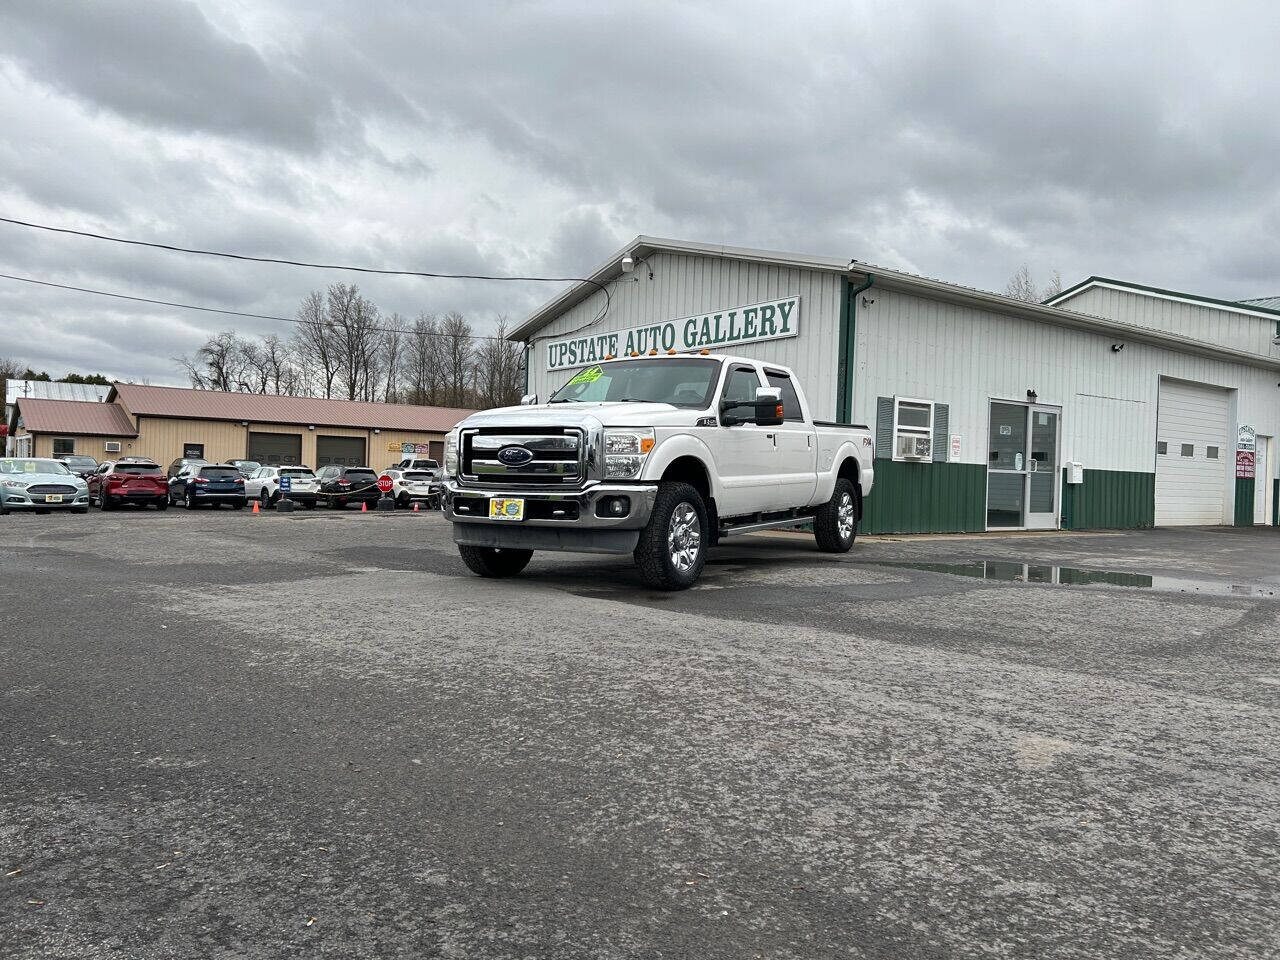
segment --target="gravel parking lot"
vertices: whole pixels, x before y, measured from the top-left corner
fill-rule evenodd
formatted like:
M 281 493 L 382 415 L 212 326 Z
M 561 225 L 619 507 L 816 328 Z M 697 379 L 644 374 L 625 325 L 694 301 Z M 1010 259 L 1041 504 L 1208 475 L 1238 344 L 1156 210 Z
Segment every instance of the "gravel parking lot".
M 466 573 L 437 514 L 129 513 L 8 517 L 0 522 L 0 576 L 5 606 L 0 652 L 0 939 L 5 957 L 648 957 L 1280 957 L 1280 537 L 1274 529 L 867 541 L 834 560 L 797 535 L 745 537 L 718 551 L 698 588 L 682 594 L 648 593 L 623 559 L 539 555 L 518 581 L 485 582 Z

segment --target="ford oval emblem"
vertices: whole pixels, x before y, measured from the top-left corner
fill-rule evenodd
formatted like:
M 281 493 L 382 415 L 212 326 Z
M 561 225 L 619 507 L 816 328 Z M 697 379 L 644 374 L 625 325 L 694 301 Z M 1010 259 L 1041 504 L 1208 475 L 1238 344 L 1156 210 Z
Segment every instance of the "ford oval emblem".
M 534 458 L 534 453 L 524 446 L 508 446 L 499 450 L 497 458 L 503 465 L 511 467 L 523 466 L 531 462 Z

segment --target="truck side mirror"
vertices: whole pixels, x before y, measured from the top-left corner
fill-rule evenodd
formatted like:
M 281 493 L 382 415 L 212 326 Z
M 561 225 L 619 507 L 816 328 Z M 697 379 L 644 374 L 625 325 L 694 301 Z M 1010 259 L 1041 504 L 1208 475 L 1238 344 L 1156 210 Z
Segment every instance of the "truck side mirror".
M 759 426 L 780 426 L 784 421 L 784 410 L 780 388 L 774 387 L 757 387 L 756 392 L 754 420 Z

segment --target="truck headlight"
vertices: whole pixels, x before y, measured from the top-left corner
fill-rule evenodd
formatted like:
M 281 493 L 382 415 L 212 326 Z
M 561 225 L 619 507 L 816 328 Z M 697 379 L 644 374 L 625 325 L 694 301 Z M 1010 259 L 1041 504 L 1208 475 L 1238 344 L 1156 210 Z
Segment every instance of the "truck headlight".
M 640 474 L 646 457 L 655 445 L 654 429 L 650 428 L 607 430 L 605 436 L 605 479 L 634 479 Z
M 456 476 L 458 472 L 458 442 L 457 435 L 452 432 L 445 437 L 444 456 L 444 468 L 447 475 Z

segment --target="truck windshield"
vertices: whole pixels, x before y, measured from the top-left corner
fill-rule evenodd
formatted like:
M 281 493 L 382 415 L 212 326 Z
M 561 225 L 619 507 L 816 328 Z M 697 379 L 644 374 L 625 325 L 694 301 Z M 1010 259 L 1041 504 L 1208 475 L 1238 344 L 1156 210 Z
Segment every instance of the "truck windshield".
M 578 402 L 612 402 L 635 401 L 666 403 L 679 407 L 704 409 L 710 405 L 720 365 L 718 360 L 690 357 L 666 357 L 659 359 L 639 359 L 616 361 L 583 368 L 550 398 L 551 403 Z

